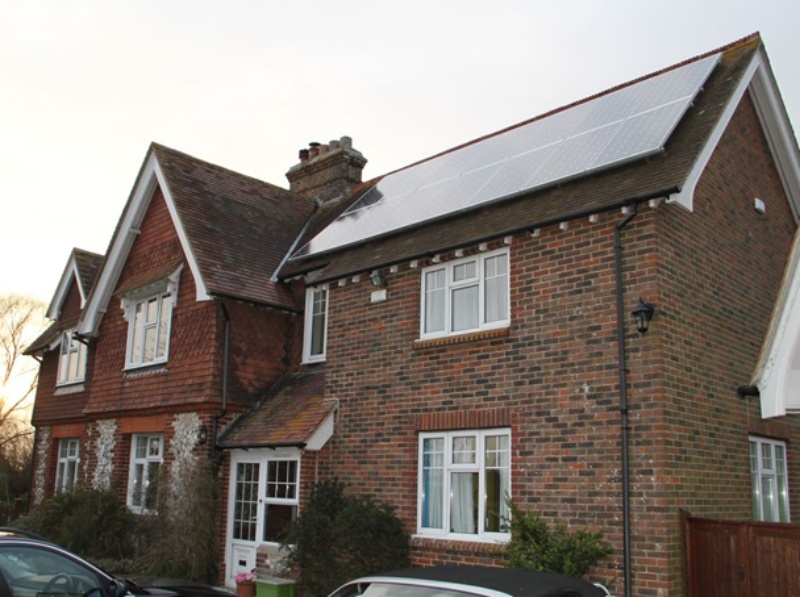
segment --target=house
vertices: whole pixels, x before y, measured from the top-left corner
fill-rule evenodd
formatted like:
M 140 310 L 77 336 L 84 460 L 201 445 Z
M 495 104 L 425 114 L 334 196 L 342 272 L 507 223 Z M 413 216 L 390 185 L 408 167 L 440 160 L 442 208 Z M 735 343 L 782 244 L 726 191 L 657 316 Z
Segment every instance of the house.
M 50 309 L 55 326 L 28 350 L 42 358 L 42 375 L 35 412 L 37 501 L 67 486 L 56 479 L 76 439 L 74 474 L 101 487 L 117 479 L 132 509 L 149 509 L 147 486 L 152 470 L 209 452 L 224 454 L 219 476 L 227 497 L 220 510 L 226 580 L 277 552 L 280 533 L 301 508 L 311 482 L 335 477 L 394 506 L 412 536 L 413 560 L 419 564 L 463 562 L 497 564 L 499 547 L 507 540 L 505 497 L 548 518 L 602 531 L 615 553 L 595 572 L 625 595 L 680 595 L 683 586 L 680 512 L 711 518 L 791 521 L 800 504 L 800 421 L 796 418 L 797 324 L 795 311 L 797 248 L 792 252 L 800 209 L 800 157 L 762 42 L 758 34 L 365 182 L 360 177 L 366 161 L 347 138 L 301 150 L 285 191 L 155 144 L 151 147 L 92 288 L 86 293 L 76 267 L 68 267 Z M 89 346 L 81 379 L 57 376 L 59 358 L 74 342 Z

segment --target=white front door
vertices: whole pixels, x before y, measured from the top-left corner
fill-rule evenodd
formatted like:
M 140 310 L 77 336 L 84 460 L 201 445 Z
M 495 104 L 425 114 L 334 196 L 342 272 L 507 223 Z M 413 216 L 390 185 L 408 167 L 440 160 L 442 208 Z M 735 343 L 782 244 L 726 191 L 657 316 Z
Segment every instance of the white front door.
M 256 550 L 261 545 L 265 545 L 268 553 L 277 553 L 283 534 L 297 514 L 299 487 L 299 473 L 300 453 L 298 449 L 234 451 L 231 456 L 231 475 L 229 487 L 228 529 L 226 551 L 226 584 L 234 587 L 236 575 L 242 572 L 252 572 L 256 566 Z

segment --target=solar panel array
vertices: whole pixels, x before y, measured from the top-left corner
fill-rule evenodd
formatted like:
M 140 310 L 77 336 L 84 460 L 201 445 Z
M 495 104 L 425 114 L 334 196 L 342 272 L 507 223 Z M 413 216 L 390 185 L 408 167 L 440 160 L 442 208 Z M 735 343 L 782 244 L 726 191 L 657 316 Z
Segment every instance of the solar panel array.
M 301 250 L 300 255 L 320 253 L 407 228 L 411 226 L 528 191 L 662 152 L 664 145 L 719 60 L 718 54 L 665 72 L 444 154 L 386 176 Z

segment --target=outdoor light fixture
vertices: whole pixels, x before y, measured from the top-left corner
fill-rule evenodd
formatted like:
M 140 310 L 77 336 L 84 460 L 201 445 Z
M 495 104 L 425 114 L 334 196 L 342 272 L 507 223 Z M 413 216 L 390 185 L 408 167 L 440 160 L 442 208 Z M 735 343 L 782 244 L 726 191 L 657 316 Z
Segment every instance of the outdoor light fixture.
M 375 270 L 370 274 L 370 278 L 373 285 L 379 288 L 385 287 L 386 283 L 384 276 L 377 270 Z
M 655 309 L 654 305 L 646 302 L 640 296 L 639 303 L 632 313 L 636 321 L 637 330 L 638 330 L 640 334 L 644 334 L 648 331 L 649 323 L 653 316 Z
M 205 424 L 201 424 L 197 430 L 197 443 L 200 445 L 204 445 L 207 440 L 207 428 Z

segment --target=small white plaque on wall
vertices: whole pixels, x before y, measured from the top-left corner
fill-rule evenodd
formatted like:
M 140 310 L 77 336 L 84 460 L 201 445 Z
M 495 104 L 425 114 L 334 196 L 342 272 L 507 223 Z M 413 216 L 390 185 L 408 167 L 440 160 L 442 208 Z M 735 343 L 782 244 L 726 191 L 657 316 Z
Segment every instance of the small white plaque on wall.
M 382 289 L 376 290 L 371 293 L 371 303 L 381 302 L 387 300 L 387 289 Z

